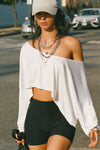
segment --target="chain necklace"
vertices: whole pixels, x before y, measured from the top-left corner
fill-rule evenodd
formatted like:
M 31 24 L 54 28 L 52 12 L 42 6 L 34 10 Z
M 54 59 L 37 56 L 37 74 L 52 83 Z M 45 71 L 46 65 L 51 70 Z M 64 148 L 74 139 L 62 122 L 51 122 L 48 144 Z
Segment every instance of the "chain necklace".
M 58 37 L 56 35 L 56 37 L 52 43 L 50 45 L 46 46 L 46 41 L 47 41 L 45 37 L 44 41 L 44 45 L 41 41 L 41 38 L 39 36 L 40 40 L 40 43 L 43 49 L 44 48 L 51 48 L 53 44 L 57 41 Z
M 43 54 L 45 53 L 43 52 L 42 52 L 40 44 L 40 38 L 38 38 L 38 46 L 40 54 L 41 57 L 45 64 L 46 66 L 47 60 L 50 58 L 51 54 L 52 56 L 60 44 L 61 40 L 60 36 L 59 38 L 55 48 L 53 50 L 50 54 L 48 53 Z

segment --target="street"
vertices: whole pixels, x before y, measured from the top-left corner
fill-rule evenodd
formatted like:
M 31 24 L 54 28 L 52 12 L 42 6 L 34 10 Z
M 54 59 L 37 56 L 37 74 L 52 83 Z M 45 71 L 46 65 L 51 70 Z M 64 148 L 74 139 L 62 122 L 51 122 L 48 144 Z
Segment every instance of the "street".
M 17 117 L 18 107 L 18 83 L 19 63 L 19 55 L 21 46 L 29 39 L 23 39 L 20 34 L 16 35 L 6 36 L 0 37 L 0 141 L 6 142 L 10 142 L 14 143 L 15 142 L 12 138 L 11 133 L 13 128 L 16 128 Z M 94 30 L 92 29 L 82 30 L 76 31 L 70 30 L 70 35 L 75 37 L 79 39 L 81 41 L 83 49 L 84 60 L 86 65 L 86 72 L 88 81 L 88 85 L 90 90 L 94 105 L 98 118 L 100 124 L 100 73 L 100 30 L 98 29 Z M 75 137 L 72 148 L 73 147 L 87 147 L 89 143 L 89 139 L 83 132 L 81 128 L 79 123 L 78 123 Z M 100 142 L 97 147 L 98 148 L 100 148 Z

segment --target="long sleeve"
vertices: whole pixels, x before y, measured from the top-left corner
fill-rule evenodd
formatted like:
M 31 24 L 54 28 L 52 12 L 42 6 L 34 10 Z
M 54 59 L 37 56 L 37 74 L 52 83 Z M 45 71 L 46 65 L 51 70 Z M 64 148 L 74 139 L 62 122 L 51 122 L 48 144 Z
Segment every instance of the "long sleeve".
M 98 124 L 98 122 L 95 110 L 93 104 L 90 93 L 87 82 L 87 79 L 85 71 L 85 67 L 84 63 L 79 63 L 81 64 L 76 64 L 76 67 L 75 65 L 71 65 L 71 70 L 72 72 L 70 78 L 70 84 L 73 86 L 70 86 L 70 90 L 72 94 L 71 94 L 74 106 L 75 111 L 77 115 L 77 119 L 78 119 L 84 132 L 85 132 L 85 134 L 89 136 L 89 134 L 90 130 L 97 126 Z
M 23 55 L 22 56 L 22 51 L 20 54 L 20 62 L 19 77 L 19 109 L 18 116 L 17 125 L 20 132 L 24 132 L 24 124 L 27 111 L 29 105 L 28 94 L 28 90 L 30 89 L 25 88 L 26 73 L 25 68 L 25 64 L 26 66 Z
M 85 71 L 85 67 L 86 66 L 82 65 L 80 71 L 80 80 L 82 85 L 80 90 L 79 88 L 79 94 L 81 91 L 81 94 L 79 98 L 80 98 L 80 101 L 78 103 L 78 115 L 79 121 L 83 129 L 88 136 L 90 131 L 90 130 L 97 126 L 98 126 L 98 122 L 95 110 L 92 99 L 90 93 L 88 86 L 87 79 Z M 81 98 L 82 96 L 83 98 L 83 99 Z

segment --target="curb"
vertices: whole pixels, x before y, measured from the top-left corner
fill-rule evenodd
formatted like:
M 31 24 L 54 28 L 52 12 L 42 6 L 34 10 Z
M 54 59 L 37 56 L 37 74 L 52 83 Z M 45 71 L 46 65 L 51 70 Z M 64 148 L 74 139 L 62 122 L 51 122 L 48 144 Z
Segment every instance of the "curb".
M 8 28 L 0 29 L 0 37 L 8 36 L 13 35 L 20 34 L 21 32 L 21 27 L 10 27 L 12 28 Z

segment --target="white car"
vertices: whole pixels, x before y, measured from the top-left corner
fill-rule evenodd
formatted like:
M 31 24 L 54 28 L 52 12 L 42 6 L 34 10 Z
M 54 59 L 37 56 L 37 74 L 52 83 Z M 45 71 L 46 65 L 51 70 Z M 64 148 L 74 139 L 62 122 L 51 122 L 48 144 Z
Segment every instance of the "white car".
M 90 8 L 86 9 L 82 9 L 77 16 L 76 14 L 72 22 L 72 25 L 73 29 L 77 29 L 85 27 L 89 27 L 87 28 L 91 27 L 96 28 L 100 27 L 100 8 Z
M 31 24 L 30 19 L 27 18 L 29 17 L 25 17 L 25 20 L 23 24 L 22 23 L 21 32 L 22 37 L 27 38 L 30 36 L 32 36 L 32 31 L 33 29 L 33 33 L 35 32 L 34 26 L 33 28 L 32 30 Z

